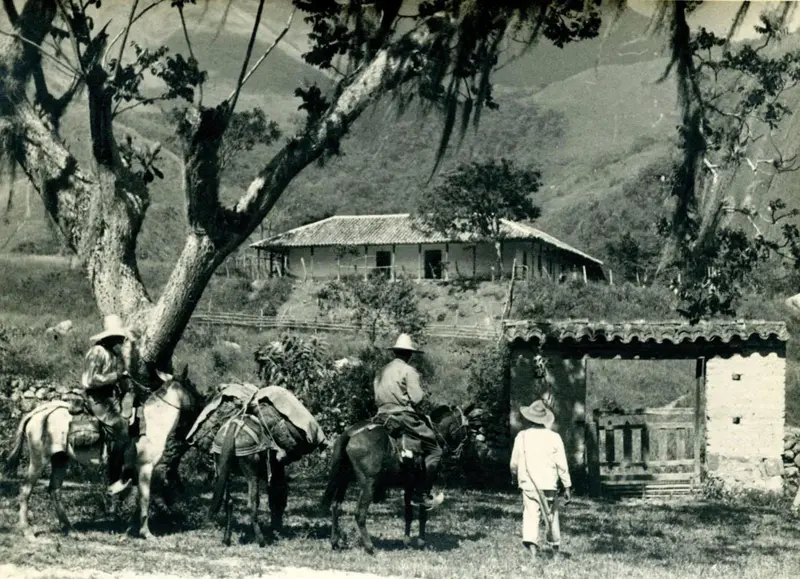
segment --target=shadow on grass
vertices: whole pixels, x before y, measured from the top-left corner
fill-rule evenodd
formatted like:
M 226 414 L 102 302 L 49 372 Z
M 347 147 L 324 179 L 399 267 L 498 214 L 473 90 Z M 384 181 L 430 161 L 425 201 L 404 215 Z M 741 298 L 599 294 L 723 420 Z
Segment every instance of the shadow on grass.
M 781 553 L 782 549 L 764 543 L 763 536 L 770 525 L 774 525 L 776 534 L 782 527 L 786 514 L 776 509 L 764 508 L 760 509 L 723 503 L 661 504 L 628 504 L 619 502 L 588 504 L 589 508 L 567 513 L 568 534 L 586 537 L 593 553 L 624 554 L 654 560 L 672 560 L 678 555 L 681 559 L 697 563 L 712 561 L 723 563 L 739 563 L 745 557 L 758 556 L 771 557 Z M 777 517 L 773 523 L 764 519 L 764 515 Z

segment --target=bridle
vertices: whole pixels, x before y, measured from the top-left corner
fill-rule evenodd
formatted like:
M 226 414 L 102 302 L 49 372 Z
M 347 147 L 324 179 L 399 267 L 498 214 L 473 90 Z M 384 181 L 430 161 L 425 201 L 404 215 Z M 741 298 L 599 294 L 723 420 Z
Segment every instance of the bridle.
M 453 456 L 458 460 L 469 438 L 468 432 L 469 430 L 469 422 L 462 409 L 458 406 L 454 407 L 458 412 L 459 425 L 453 432 L 453 437 L 458 437 L 459 441 L 455 448 L 451 447 L 446 438 L 441 433 L 441 428 L 435 426 L 434 431 L 442 444 L 444 452 Z M 463 435 L 461 431 L 466 431 Z

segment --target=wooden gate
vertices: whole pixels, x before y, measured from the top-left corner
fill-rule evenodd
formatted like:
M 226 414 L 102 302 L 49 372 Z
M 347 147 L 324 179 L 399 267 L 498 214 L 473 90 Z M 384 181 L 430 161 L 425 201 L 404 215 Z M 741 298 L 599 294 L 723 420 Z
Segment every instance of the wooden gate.
M 595 437 L 587 436 L 587 441 L 597 442 L 588 446 L 590 475 L 596 494 L 604 495 L 649 497 L 691 493 L 697 489 L 700 479 L 701 436 L 697 435 L 697 416 L 694 408 L 672 408 L 668 409 L 646 409 L 623 414 L 596 410 L 594 414 Z

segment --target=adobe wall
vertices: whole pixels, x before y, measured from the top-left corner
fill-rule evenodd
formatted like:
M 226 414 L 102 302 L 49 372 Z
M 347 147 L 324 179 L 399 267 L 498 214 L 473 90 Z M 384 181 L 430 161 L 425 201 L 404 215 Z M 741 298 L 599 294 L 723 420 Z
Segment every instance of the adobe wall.
M 729 357 L 715 357 L 708 360 L 706 367 L 706 467 L 708 477 L 720 479 L 726 486 L 776 491 L 781 491 L 783 487 L 782 454 L 784 450 L 785 383 L 786 360 L 783 353 L 765 353 L 735 354 Z

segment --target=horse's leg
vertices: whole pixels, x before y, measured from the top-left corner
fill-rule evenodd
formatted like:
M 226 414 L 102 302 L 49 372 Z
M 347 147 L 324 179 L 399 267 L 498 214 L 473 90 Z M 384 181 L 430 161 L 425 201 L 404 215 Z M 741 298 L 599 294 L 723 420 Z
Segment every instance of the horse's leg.
M 230 485 L 228 484 L 225 491 L 225 503 L 226 521 L 223 539 L 223 544 L 226 546 L 230 546 L 231 542 L 233 511 L 233 502 L 230 491 Z
M 280 533 L 283 528 L 283 518 L 287 504 L 288 492 L 288 485 L 285 472 L 285 465 L 276 459 L 275 453 L 269 452 L 269 477 L 268 498 L 271 517 L 271 529 L 273 533 Z
M 404 525 L 405 523 L 403 542 L 406 547 L 412 546 L 411 530 L 413 519 L 413 507 L 411 503 L 413 495 L 413 485 L 407 483 L 404 488 Z
M 72 526 L 63 507 L 61 500 L 61 488 L 66 475 L 67 466 L 69 458 L 66 452 L 59 452 L 51 455 L 51 472 L 49 489 L 49 493 L 55 509 L 57 517 L 62 527 L 62 532 L 66 535 L 72 530 Z
M 417 546 L 421 549 L 425 548 L 426 544 L 425 538 L 426 532 L 426 526 L 428 515 L 428 511 L 423 507 L 419 507 L 419 525 L 418 542 Z
M 341 503 L 335 500 L 331 504 L 330 510 L 331 514 L 331 548 L 337 551 L 340 547 L 341 533 L 340 535 L 339 520 Z
M 361 543 L 364 549 L 368 554 L 372 554 L 374 550 L 366 525 L 368 510 L 374 495 L 376 482 L 374 478 L 369 478 L 362 476 L 359 481 L 361 489 L 360 497 L 357 504 L 356 521 L 360 536 Z
M 251 523 L 255 539 L 260 547 L 264 547 L 266 542 L 258 520 L 258 513 L 260 502 L 260 484 L 259 475 L 258 454 L 248 458 L 255 460 L 248 462 L 244 470 L 247 471 L 249 498 L 249 504 Z
M 35 539 L 35 534 L 29 523 L 28 510 L 28 503 L 32 492 L 37 480 L 40 478 L 44 467 L 44 462 L 43 451 L 41 445 L 30 444 L 29 438 L 29 463 L 26 475 L 20 489 L 19 498 L 19 523 L 20 529 L 26 538 L 31 539 Z
M 139 481 L 138 485 L 139 495 L 139 535 L 145 539 L 151 539 L 153 536 L 149 528 L 149 516 L 152 476 L 154 468 L 154 464 L 150 463 L 139 463 Z

